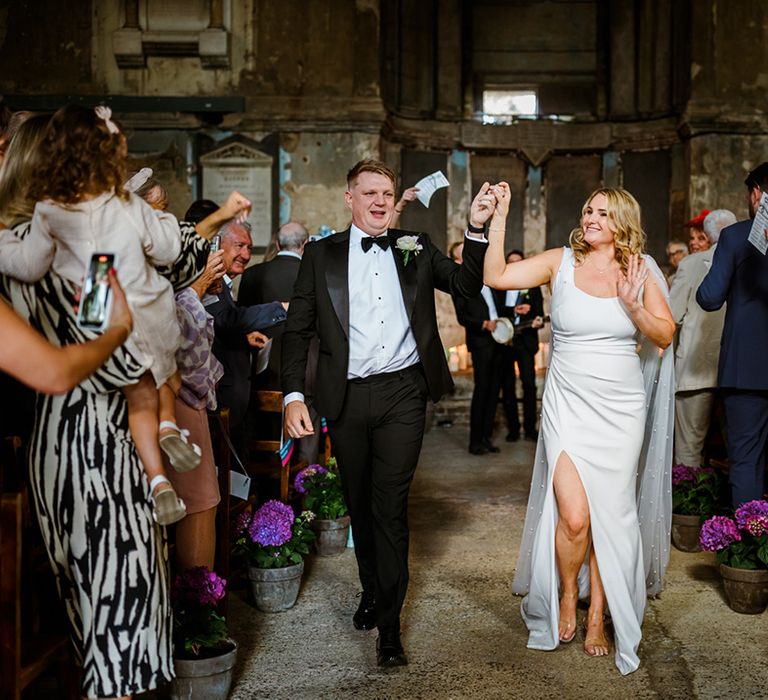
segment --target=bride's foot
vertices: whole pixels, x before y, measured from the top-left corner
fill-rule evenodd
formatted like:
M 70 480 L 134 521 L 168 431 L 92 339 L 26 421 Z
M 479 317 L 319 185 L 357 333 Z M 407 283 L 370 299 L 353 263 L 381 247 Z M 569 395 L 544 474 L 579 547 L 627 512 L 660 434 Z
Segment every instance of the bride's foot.
M 576 634 L 576 613 L 578 598 L 578 592 L 563 594 L 560 600 L 559 631 L 558 632 L 560 643 L 568 643 L 572 642 Z
M 587 616 L 586 625 L 586 634 L 584 644 L 584 650 L 587 655 L 595 657 L 600 656 L 606 656 L 609 652 L 609 643 L 606 634 L 604 616 L 602 613 L 593 613 L 590 611 Z

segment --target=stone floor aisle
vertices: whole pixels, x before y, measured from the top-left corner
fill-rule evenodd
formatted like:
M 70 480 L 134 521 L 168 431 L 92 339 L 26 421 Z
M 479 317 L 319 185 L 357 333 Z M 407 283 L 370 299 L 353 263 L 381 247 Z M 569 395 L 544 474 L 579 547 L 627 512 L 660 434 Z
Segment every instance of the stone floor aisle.
M 585 698 L 733 699 L 768 698 L 768 613 L 751 617 L 732 612 L 725 604 L 712 555 L 673 552 L 665 593 L 649 604 L 643 628 L 640 670 L 621 678 L 610 657 L 591 659 L 582 652 L 583 636 L 552 653 L 526 650 L 526 632 L 519 614 L 520 599 L 511 596 L 510 589 L 525 508 L 534 446 L 531 442 L 500 443 L 501 455 L 468 456 L 465 428 L 435 429 L 427 434 L 411 497 L 411 581 L 403 617 L 403 642 L 411 664 L 405 668 L 382 671 L 375 666 L 375 632 L 357 632 L 350 624 L 359 588 L 352 549 L 335 558 L 311 558 L 297 605 L 285 614 L 263 614 L 251 606 L 244 590 L 233 597 L 229 615 L 231 632 L 241 645 L 231 698 L 238 700 L 257 698 L 305 700 L 320 699 Z

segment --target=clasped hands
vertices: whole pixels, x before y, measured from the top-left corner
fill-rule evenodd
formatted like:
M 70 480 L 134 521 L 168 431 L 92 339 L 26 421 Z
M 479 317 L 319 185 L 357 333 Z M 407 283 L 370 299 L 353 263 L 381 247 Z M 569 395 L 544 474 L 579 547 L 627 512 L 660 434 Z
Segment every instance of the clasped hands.
M 481 187 L 471 204 L 469 222 L 472 227 L 482 228 L 490 220 L 492 225 L 497 220 L 502 226 L 507 217 L 511 195 L 509 185 L 503 181 L 493 185 L 486 181 Z

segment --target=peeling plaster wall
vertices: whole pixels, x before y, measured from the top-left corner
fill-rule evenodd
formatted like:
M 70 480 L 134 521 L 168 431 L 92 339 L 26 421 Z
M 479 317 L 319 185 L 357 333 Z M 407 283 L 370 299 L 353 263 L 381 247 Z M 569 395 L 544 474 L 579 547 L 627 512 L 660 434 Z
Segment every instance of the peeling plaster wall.
M 91 3 L 81 2 L 68 3 L 65 13 L 59 0 L 35 0 L 35 2 L 5 2 L 0 10 L 0 91 L 7 94 L 18 92 L 61 93 L 72 91 L 76 94 L 89 91 L 91 80 Z
M 692 31 L 691 98 L 689 109 L 694 113 L 708 111 L 722 118 L 734 117 L 740 121 L 752 113 L 756 120 L 764 121 L 766 114 L 765 90 L 768 84 L 768 5 L 762 0 L 696 0 L 692 5 L 691 21 Z
M 368 157 L 379 157 L 379 136 L 356 133 L 302 133 L 281 133 L 281 224 L 291 220 L 300 222 L 312 233 L 316 233 L 322 224 L 336 230 L 342 230 L 350 224 L 350 214 L 344 200 L 347 172 L 358 160 Z
M 450 184 L 448 192 L 447 213 L 448 227 L 447 236 L 448 248 L 455 242 L 463 240 L 473 194 L 471 188 L 470 153 L 462 150 L 454 150 L 449 157 L 446 176 Z M 465 343 L 465 329 L 458 323 L 451 295 L 436 291 L 435 298 L 437 317 L 440 336 L 445 348 Z
M 766 99 L 768 75 L 768 6 L 763 0 L 704 0 L 692 4 L 691 24 L 692 32 L 691 95 L 686 109 L 688 117 L 702 123 L 700 134 L 694 134 L 687 143 L 688 191 L 688 217 L 701 209 L 721 207 L 731 209 L 739 219 L 747 218 L 746 191 L 743 181 L 748 171 L 768 158 L 768 109 Z M 717 123 L 715 129 L 707 128 L 709 119 Z
M 768 136 L 718 135 L 704 135 L 692 139 L 689 143 L 690 171 L 689 189 L 691 206 L 689 210 L 696 212 L 702 209 L 726 208 L 734 212 L 738 219 L 744 219 L 748 217 L 744 180 L 747 173 L 753 168 L 768 159 Z

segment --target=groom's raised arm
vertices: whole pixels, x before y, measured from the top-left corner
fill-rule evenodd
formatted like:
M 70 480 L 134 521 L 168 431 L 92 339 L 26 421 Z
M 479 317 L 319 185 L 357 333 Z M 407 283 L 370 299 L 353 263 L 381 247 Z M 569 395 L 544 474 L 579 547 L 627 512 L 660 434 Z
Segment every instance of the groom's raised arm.
M 484 239 L 476 239 L 465 235 L 463 254 L 463 264 L 459 265 L 441 252 L 424 236 L 428 243 L 431 256 L 434 284 L 435 288 L 459 298 L 469 298 L 477 296 L 481 292 L 483 284 L 483 266 L 487 243 Z

